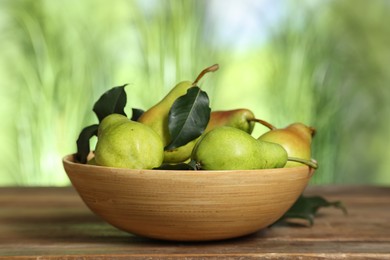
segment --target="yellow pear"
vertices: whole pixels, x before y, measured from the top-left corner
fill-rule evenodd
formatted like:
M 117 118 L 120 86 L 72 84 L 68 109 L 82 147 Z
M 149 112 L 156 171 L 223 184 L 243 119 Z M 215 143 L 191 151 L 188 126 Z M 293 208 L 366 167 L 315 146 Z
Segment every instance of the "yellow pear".
M 283 146 L 287 152 L 289 157 L 302 159 L 307 160 L 311 160 L 311 147 L 312 139 L 315 133 L 315 129 L 302 123 L 294 123 L 284 128 L 277 129 L 271 125 L 268 126 L 271 130 L 265 133 L 258 138 L 259 140 L 277 143 Z M 298 162 L 289 161 L 285 167 L 292 167 L 301 166 L 302 164 Z

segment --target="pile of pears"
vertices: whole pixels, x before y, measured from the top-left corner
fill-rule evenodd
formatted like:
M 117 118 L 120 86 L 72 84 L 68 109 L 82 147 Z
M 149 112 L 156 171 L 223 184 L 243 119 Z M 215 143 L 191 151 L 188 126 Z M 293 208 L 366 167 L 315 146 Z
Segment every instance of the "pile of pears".
M 215 71 L 219 68 L 217 64 L 203 70 L 194 81 L 183 81 L 174 86 L 162 100 L 144 112 L 136 119 L 130 119 L 124 115 L 116 113 L 109 114 L 100 122 L 97 132 L 97 141 L 93 159 L 87 163 L 102 166 L 135 169 L 161 169 L 165 165 L 192 165 L 194 170 L 244 170 L 292 167 L 307 165 L 312 168 L 317 168 L 317 162 L 311 158 L 311 142 L 316 130 L 301 123 L 293 123 L 284 128 L 277 128 L 263 120 L 257 119 L 252 111 L 246 108 L 210 112 L 208 122 L 200 135 L 181 146 L 173 148 L 168 148 L 172 140 L 168 125 L 168 119 L 171 108 L 175 101 L 187 93 L 189 89 L 197 85 L 199 81 L 206 73 Z M 267 132 L 257 137 L 251 136 L 256 123 L 259 123 L 268 128 Z

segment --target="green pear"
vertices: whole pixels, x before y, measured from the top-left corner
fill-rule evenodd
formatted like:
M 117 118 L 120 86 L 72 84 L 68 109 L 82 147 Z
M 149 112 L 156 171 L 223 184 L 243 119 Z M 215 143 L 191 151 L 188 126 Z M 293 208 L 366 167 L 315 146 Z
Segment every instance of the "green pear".
M 161 138 L 153 129 L 146 125 L 130 120 L 123 115 L 111 114 L 102 120 L 98 130 L 98 139 L 95 151 L 95 160 L 97 165 L 112 167 L 136 169 L 151 169 L 160 166 L 163 160 L 163 152 L 164 146 Z
M 210 119 L 206 128 L 203 135 L 215 128 L 222 126 L 229 126 L 237 128 L 242 130 L 250 134 L 253 130 L 255 123 L 252 121 L 255 117 L 252 111 L 248 109 L 235 109 L 233 110 L 229 110 L 213 111 L 210 116 Z M 175 149 L 169 150 L 164 151 L 164 163 L 178 163 L 183 162 L 190 158 L 193 149 L 196 143 L 200 137 L 182 146 Z
M 258 140 L 266 141 L 281 144 L 287 152 L 290 158 L 299 158 L 305 160 L 311 160 L 311 147 L 312 139 L 315 133 L 315 129 L 306 125 L 302 123 L 294 123 L 284 128 L 278 129 L 270 124 L 267 126 L 271 129 L 259 137 Z M 285 167 L 291 167 L 302 166 L 302 162 L 297 162 L 290 160 Z
M 98 136 L 108 128 L 114 125 L 120 124 L 124 122 L 128 122 L 129 120 L 127 117 L 120 114 L 110 114 L 110 115 L 105 117 L 99 125 L 98 132 Z
M 283 167 L 287 161 L 287 153 L 282 146 L 274 143 L 259 141 L 246 132 L 234 127 L 226 126 L 217 127 L 206 134 L 199 140 L 195 146 L 192 154 L 192 158 L 200 169 L 207 170 L 243 170 L 256 169 L 279 168 Z
M 200 137 L 199 137 L 195 139 L 182 146 L 178 147 L 174 149 L 164 151 L 164 157 L 163 162 L 165 163 L 172 164 L 184 162 L 190 158 L 193 148 Z
M 159 102 L 146 111 L 139 117 L 137 121 L 150 127 L 161 137 L 163 141 L 164 147 L 169 144 L 171 140 L 168 127 L 168 118 L 169 112 L 175 100 L 179 97 L 186 94 L 187 90 L 191 87 L 195 86 L 198 82 L 206 73 L 215 71 L 220 67 L 216 64 L 203 70 L 199 75 L 194 82 L 188 81 L 184 81 L 179 83 Z

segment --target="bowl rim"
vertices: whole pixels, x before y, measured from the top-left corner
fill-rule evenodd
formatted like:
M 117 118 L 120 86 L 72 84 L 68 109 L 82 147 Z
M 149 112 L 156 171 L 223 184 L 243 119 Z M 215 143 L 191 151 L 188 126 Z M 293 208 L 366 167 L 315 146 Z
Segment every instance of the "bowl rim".
M 97 170 L 103 170 L 120 172 L 127 173 L 163 173 L 180 174 L 182 175 L 189 174 L 193 175 L 194 173 L 207 174 L 236 174 L 237 172 L 258 173 L 272 173 L 296 171 L 302 171 L 306 168 L 309 172 L 310 178 L 316 170 L 306 165 L 301 166 L 285 168 L 258 169 L 234 170 L 182 170 L 148 169 L 136 169 L 124 168 L 101 166 L 97 165 L 83 164 L 75 161 L 75 153 L 65 155 L 62 159 L 63 165 L 68 165 L 74 167 L 85 168 L 89 168 Z

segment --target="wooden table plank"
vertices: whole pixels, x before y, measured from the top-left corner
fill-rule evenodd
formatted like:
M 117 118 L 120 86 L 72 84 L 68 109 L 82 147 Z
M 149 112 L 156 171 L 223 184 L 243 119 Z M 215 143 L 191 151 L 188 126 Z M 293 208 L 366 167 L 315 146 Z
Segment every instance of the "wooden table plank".
M 169 258 L 174 259 L 218 259 L 241 258 L 248 259 L 261 257 L 277 259 L 334 259 L 338 258 L 357 259 L 390 259 L 390 187 L 324 186 L 326 187 L 309 187 L 304 194 L 320 195 L 330 200 L 342 200 L 350 213 L 346 216 L 338 210 L 330 208 L 321 209 L 313 227 L 304 227 L 293 225 L 272 227 L 248 236 L 236 239 L 214 242 L 190 243 L 157 241 L 138 237 L 116 229 L 101 220 L 89 211 L 72 188 L 0 188 L 0 258 L 7 259 L 122 259 L 128 258 L 139 259 Z

